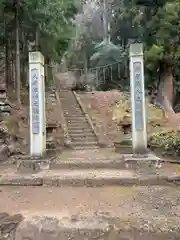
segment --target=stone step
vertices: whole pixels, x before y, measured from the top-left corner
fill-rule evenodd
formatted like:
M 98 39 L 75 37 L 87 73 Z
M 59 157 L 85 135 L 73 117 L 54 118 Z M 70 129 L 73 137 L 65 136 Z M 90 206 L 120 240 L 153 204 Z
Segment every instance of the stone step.
M 73 103 L 72 103 L 68 105 L 63 105 L 63 110 L 66 111 L 71 111 L 78 112 L 82 112 L 82 111 L 79 106 L 73 106 Z
M 51 186 L 60 187 L 64 186 L 83 187 L 98 187 L 106 185 L 106 186 L 121 185 L 125 185 L 125 182 L 130 183 L 130 178 L 133 178 L 133 174 L 129 171 L 125 170 L 120 171 L 114 170 L 109 170 L 105 171 L 104 169 L 94 170 L 95 171 L 85 169 L 87 170 L 80 171 L 82 170 L 69 170 L 71 171 L 66 170 L 56 171 L 50 170 L 50 174 L 52 175 L 52 177 L 50 176 L 44 177 L 43 181 L 43 185 L 46 186 Z
M 67 111 L 63 111 L 66 118 L 67 117 L 75 117 L 73 116 L 78 117 L 85 117 L 84 113 L 80 112 L 73 112 L 69 110 Z
M 81 110 L 80 106 L 75 102 L 73 101 L 68 102 L 62 101 L 61 102 L 62 104 L 65 109 L 66 109 L 70 107 L 72 109 L 76 108 L 74 109 L 80 109 Z
M 77 119 L 73 118 L 74 119 L 71 118 L 72 119 L 66 118 L 67 123 L 77 123 L 82 122 L 83 123 L 87 123 L 89 127 L 89 124 L 85 117 L 81 117 L 79 118 L 75 118 Z
M 84 127 L 80 125 L 76 126 L 68 126 L 68 131 L 71 132 L 78 131 L 85 132 L 83 131 L 87 132 L 85 131 L 91 131 L 92 133 L 92 131 L 89 126 L 84 126 Z
M 62 106 L 64 110 L 68 110 L 70 108 L 72 110 L 81 110 L 80 106 L 77 104 L 76 105 L 73 101 L 68 103 L 64 102 L 60 102 L 62 103 Z
M 71 95 L 67 94 L 69 93 L 65 93 L 60 95 L 60 99 L 67 101 L 73 99 L 75 99 L 75 97 Z M 67 97 L 68 95 L 68 99 Z
M 97 138 L 96 137 L 92 135 L 87 138 L 88 137 L 83 137 L 71 136 L 70 134 L 71 141 L 74 142 L 83 142 L 81 143 L 86 142 L 84 143 L 89 142 L 97 142 Z
M 72 121 L 73 120 L 68 120 L 67 123 L 68 126 L 74 126 L 78 125 L 83 126 L 88 126 L 89 128 L 89 125 L 87 121 L 85 120 L 87 119 L 80 119 L 82 120 L 77 121 L 79 120 L 75 121 L 74 120 Z
M 60 101 L 65 104 L 68 105 L 70 105 L 70 103 L 77 104 L 77 103 L 76 99 L 66 96 L 64 97 L 60 97 Z
M 60 100 L 68 103 L 68 102 L 75 101 L 77 100 L 73 97 L 75 96 L 69 96 L 67 93 L 66 95 L 62 95 L 60 96 Z
M 74 103 L 73 101 L 68 103 L 61 101 L 62 106 L 64 110 L 70 110 L 68 109 L 75 110 L 80 110 L 81 112 L 81 109 L 79 105 L 75 104 Z
M 71 139 L 75 139 L 73 140 L 78 139 L 84 139 L 85 141 L 86 138 L 91 139 L 95 139 L 93 138 L 97 139 L 95 135 L 91 132 L 87 132 L 87 135 L 89 136 L 85 136 L 84 131 L 81 131 L 81 133 L 77 133 L 79 134 L 69 131 L 69 137 L 70 135 Z
M 69 117 L 74 116 L 85 116 L 83 112 L 81 110 L 77 110 L 77 111 L 72 109 L 71 111 L 71 109 L 65 110 L 63 108 L 63 111 L 66 117 L 67 116 L 71 116 Z
M 92 155 L 92 158 L 87 159 L 81 158 L 70 158 L 65 160 L 60 157 L 54 161 L 52 161 L 50 165 L 50 169 L 67 169 L 71 170 L 75 169 L 79 170 L 82 169 L 125 169 L 126 166 L 122 156 L 121 156 L 114 158 L 109 159 L 107 158 L 96 158 L 94 159 Z
M 157 157 L 151 154 L 150 153 L 148 159 L 142 158 L 144 159 L 136 159 L 131 155 L 133 154 L 117 155 L 118 154 L 112 155 L 114 154 L 107 156 L 99 156 L 95 154 L 95 152 L 90 155 L 78 156 L 70 156 L 68 157 L 62 154 L 58 158 L 54 158 L 51 162 L 50 164 L 50 168 L 55 169 L 79 169 L 77 170 L 84 169 L 119 169 L 134 170 L 140 173 L 146 172 L 149 174 L 156 173 L 160 168 L 159 166 L 168 168 L 169 165 L 167 163 L 163 163 L 163 160 L 161 160 Z
M 74 121 L 75 122 L 84 121 L 88 123 L 86 117 L 83 115 L 72 115 L 74 116 L 70 115 L 65 115 L 64 113 L 65 118 L 67 122 L 73 122 Z
M 64 92 L 60 92 L 59 96 L 60 94 L 60 97 L 63 97 L 64 95 L 64 97 L 68 95 L 69 96 L 73 97 L 75 96 L 71 93 L 73 92 L 67 91 L 62 91 Z
M 67 124 L 69 130 L 76 129 L 82 129 L 82 131 L 85 129 L 89 129 L 90 127 L 85 123 L 75 123 L 73 124 L 72 122 L 71 124 Z
M 74 96 L 71 92 L 67 91 L 65 93 L 65 91 L 59 94 L 59 96 L 63 98 L 64 96 L 64 99 L 67 95 L 68 96 L 72 98 L 74 98 Z
M 72 136 L 78 136 L 76 137 L 83 136 L 95 136 L 95 135 L 92 129 L 91 128 L 87 128 L 85 129 L 81 130 L 83 129 L 77 129 L 69 130 L 69 134 Z
M 88 138 L 96 138 L 96 137 L 93 132 L 91 132 L 83 133 L 85 132 L 81 133 L 83 132 L 79 133 L 74 133 L 73 132 L 69 133 L 69 134 L 72 139 L 77 138 L 77 139 Z
M 21 174 L 16 172 L 1 172 L 0 179 L 0 186 L 6 185 L 13 186 L 48 186 L 61 187 L 65 186 L 78 187 L 93 187 L 116 186 L 135 186 L 133 185 L 141 186 L 160 185 L 164 186 L 167 185 L 172 186 L 172 184 L 179 184 L 180 180 L 180 175 L 177 173 L 173 175 L 173 172 L 167 170 L 163 172 L 161 171 L 153 173 L 140 173 L 134 170 L 121 169 L 93 169 L 84 169 L 82 172 L 82 169 L 66 170 L 67 169 L 56 170 L 51 169 L 47 170 L 43 170 L 37 173 L 32 174 L 32 173 Z
M 67 124 L 68 129 L 70 130 L 77 129 L 81 129 L 83 131 L 86 129 L 90 129 L 90 128 L 87 124 L 81 123 L 70 123 L 72 124 Z
M 61 102 L 63 102 L 67 105 L 71 105 L 71 103 L 74 105 L 79 106 L 79 105 L 76 99 L 74 98 L 69 97 L 71 96 L 66 96 L 66 100 L 65 98 L 60 98 L 61 100 Z
M 97 145 L 89 145 L 91 146 L 85 145 L 87 146 L 72 146 L 73 150 L 85 151 L 86 150 L 92 150 L 99 149 L 99 146 Z
M 70 129 L 72 130 L 68 129 L 68 131 L 70 136 L 81 135 L 81 134 L 83 135 L 86 134 L 84 135 L 90 134 L 94 135 L 93 131 L 91 131 L 93 130 L 89 128 L 85 129 L 80 129 L 74 128 L 76 129 Z
M 66 103 L 69 104 L 73 102 L 73 104 L 77 104 L 78 106 L 78 103 L 75 97 L 73 97 L 66 95 L 67 96 L 62 96 L 60 97 L 61 101 Z
M 71 136 L 72 141 L 77 142 L 97 142 L 97 140 L 96 136 L 92 134 L 93 135 L 87 136 L 89 137 L 82 135 L 84 136 Z
M 72 143 L 73 147 L 83 147 L 84 149 L 84 146 L 89 147 L 93 147 L 97 145 L 98 144 L 95 136 L 92 129 L 90 127 L 77 101 L 72 92 L 62 92 L 64 93 L 60 93 L 60 99 L 61 101 L 64 114 L 67 124 L 69 134 L 72 139 Z M 81 134 L 86 135 L 86 134 L 91 137 L 89 138 L 82 138 Z
M 61 97 L 66 97 L 66 95 L 71 96 L 69 97 L 74 97 L 74 93 L 73 95 L 70 91 L 66 91 L 62 92 L 58 95 Z
M 85 117 L 75 117 L 73 118 L 66 118 L 67 123 L 71 123 L 71 122 L 75 123 L 82 122 L 88 123 Z
M 80 122 L 87 123 L 88 125 L 89 127 L 89 125 L 88 121 L 86 120 L 85 116 L 76 116 L 72 118 L 70 118 L 67 116 L 65 116 L 66 122 L 69 123 L 73 122 L 74 123 L 79 123 Z
M 71 135 L 71 140 L 74 141 L 78 141 L 81 142 L 79 141 L 86 142 L 97 141 L 96 137 L 93 135 L 89 135 L 91 136 L 74 136 L 72 137 Z
M 81 118 L 86 116 L 81 112 L 81 113 L 68 112 L 64 112 L 65 119 L 66 118 Z
M 88 127 L 89 125 L 86 119 L 80 118 L 82 119 L 77 120 L 79 119 L 75 120 L 74 119 L 72 120 L 66 119 L 67 124 L 69 125 L 74 124 L 72 125 L 78 124 L 82 125 L 80 124 L 86 124 Z
M 80 106 L 76 103 L 74 103 L 74 101 L 67 102 L 65 101 L 61 101 L 62 107 L 65 109 L 69 109 L 70 107 L 73 111 L 73 109 L 77 109 L 81 110 Z
M 77 128 L 68 128 L 68 132 L 70 136 L 74 136 L 72 135 L 76 136 L 73 134 L 78 133 L 84 135 L 86 133 L 91 133 L 92 136 L 94 136 L 94 134 L 91 129 L 86 128 L 85 130 L 85 128 L 83 129 L 79 127 L 80 128 L 75 127 Z
M 65 112 L 64 116 L 66 120 L 77 119 L 84 119 L 85 118 L 84 114 L 66 114 Z
M 72 109 L 72 112 L 69 108 L 68 110 L 63 110 L 63 111 L 66 117 L 67 116 L 71 116 L 69 117 L 74 116 L 81 116 L 79 117 L 84 116 L 84 113 L 81 111 L 73 111 Z
M 79 115 L 71 114 L 64 114 L 66 119 L 68 120 L 75 119 L 84 119 L 85 117 L 83 113 Z
M 67 114 L 65 115 L 67 120 L 73 120 L 71 121 L 75 120 L 76 121 L 77 120 L 86 119 L 85 115 L 82 113 L 83 114 L 76 116 L 78 115 L 71 115 Z
M 73 108 L 77 109 L 81 109 L 79 105 L 75 102 L 74 101 L 74 100 L 68 102 L 66 101 L 62 101 L 61 99 L 61 103 L 63 107 L 63 108 L 68 109 L 70 106 L 71 109 L 75 109 Z
M 79 112 L 74 112 L 70 110 L 65 111 L 63 110 L 65 118 L 66 117 L 74 117 L 72 116 L 79 117 L 85 117 L 84 114 L 85 113 Z
M 86 139 L 72 139 L 71 137 L 72 144 L 76 146 L 80 146 L 91 145 L 98 145 L 97 139 L 95 138 L 84 140 Z
M 63 103 L 62 101 L 63 107 L 63 108 L 67 110 L 67 109 L 71 108 L 73 110 L 74 109 L 81 110 L 80 106 L 76 103 L 73 102 L 75 101 L 72 101 L 67 103 L 65 102 Z
M 98 143 L 96 142 L 92 143 L 84 142 L 78 142 L 78 143 L 74 141 L 72 141 L 71 145 L 74 150 L 76 149 L 77 151 L 79 149 L 80 150 L 84 148 L 85 150 L 88 149 L 95 149 L 95 147 L 98 147 Z
M 95 146 L 99 143 L 96 141 L 89 141 L 87 142 L 83 141 L 85 142 L 79 141 L 72 141 L 72 146 Z

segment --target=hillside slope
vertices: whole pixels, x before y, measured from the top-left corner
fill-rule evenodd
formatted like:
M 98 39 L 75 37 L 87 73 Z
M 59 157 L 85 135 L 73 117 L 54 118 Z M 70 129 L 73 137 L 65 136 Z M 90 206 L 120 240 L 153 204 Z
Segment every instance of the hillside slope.
M 111 145 L 115 141 L 119 141 L 122 136 L 122 127 L 127 124 L 131 124 L 131 108 L 130 97 L 129 93 L 120 92 L 116 90 L 103 92 L 83 93 L 79 93 L 79 96 L 86 110 L 89 114 L 95 126 L 101 140 L 107 142 Z M 169 131 L 176 128 L 176 122 L 174 118 L 166 116 L 163 110 L 152 105 L 148 103 L 148 99 L 145 100 L 147 101 L 146 108 L 147 124 L 148 136 L 151 136 L 153 133 L 161 131 Z

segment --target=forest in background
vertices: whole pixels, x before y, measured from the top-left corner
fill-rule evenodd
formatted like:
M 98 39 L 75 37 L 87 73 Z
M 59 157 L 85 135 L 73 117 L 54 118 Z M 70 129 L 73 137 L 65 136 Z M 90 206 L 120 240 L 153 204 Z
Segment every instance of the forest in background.
M 75 0 L 65 0 L 67 1 L 55 0 L 51 1 L 47 0 L 0 0 L 0 73 L 1 79 L 5 77 L 6 88 L 11 90 L 12 86 L 14 89 L 15 87 L 18 105 L 21 101 L 20 96 L 21 86 L 28 84 L 28 52 L 31 51 L 40 50 L 45 57 L 45 63 L 49 64 L 52 62 L 60 62 L 64 51 L 67 49 L 69 41 L 73 35 L 74 28 L 73 27 L 73 18 L 77 12 L 78 4 L 73 1 Z
M 120 60 L 124 63 L 128 56 L 129 43 L 139 41 L 144 44 L 145 64 L 145 73 L 146 87 L 151 95 L 154 102 L 160 102 L 168 112 L 173 111 L 172 107 L 178 102 L 180 91 L 179 77 L 180 67 L 180 0 L 103 0 L 89 0 L 85 1 L 69 0 L 64 1 L 60 0 L 49 1 L 47 0 L 0 0 L 0 38 L 1 78 L 3 78 L 3 65 L 5 68 L 6 89 L 14 87 L 16 91 L 17 100 L 20 105 L 20 94 L 21 86 L 27 84 L 28 76 L 28 50 L 40 50 L 44 54 L 46 63 L 48 64 L 65 62 L 66 66 L 72 68 L 88 68 L 94 66 L 99 66 L 109 64 Z M 122 70 L 120 76 L 112 75 L 119 83 L 123 80 L 129 84 L 129 80 Z M 109 78 L 107 76 L 106 83 L 108 85 Z
M 113 63 L 116 61 L 122 61 L 122 66 L 128 57 L 129 44 L 133 42 L 142 42 L 144 46 L 145 70 L 145 86 L 151 96 L 152 102 L 158 104 L 160 103 L 166 112 L 173 112 L 173 106 L 177 112 L 177 106 L 180 92 L 179 76 L 180 70 L 180 0 L 174 0 L 169 1 L 165 0 L 123 0 L 91 1 L 89 0 L 83 5 L 82 12 L 77 15 L 75 20 L 76 30 L 76 38 L 71 41 L 71 45 L 66 54 L 66 59 L 68 67 L 83 67 L 84 64 L 89 67 L 95 67 Z M 129 79 L 122 70 L 120 77 L 115 68 L 113 76 L 118 82 L 129 83 Z M 110 76 L 106 78 L 107 89 L 108 87 Z

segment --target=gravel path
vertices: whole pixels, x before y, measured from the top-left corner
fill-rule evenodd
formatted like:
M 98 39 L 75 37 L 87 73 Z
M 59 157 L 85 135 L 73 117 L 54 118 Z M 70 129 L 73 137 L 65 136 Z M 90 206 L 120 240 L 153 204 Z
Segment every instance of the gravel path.
M 177 229 L 180 225 L 180 191 L 178 188 L 162 187 L 117 187 L 95 188 L 56 188 L 34 187 L 1 187 L 0 192 L 0 212 L 18 213 L 21 212 L 26 215 L 27 214 L 63 215 L 84 215 L 99 214 L 105 217 L 119 218 L 123 221 L 129 220 L 137 224 L 142 223 L 155 224 L 164 228 L 173 228 Z

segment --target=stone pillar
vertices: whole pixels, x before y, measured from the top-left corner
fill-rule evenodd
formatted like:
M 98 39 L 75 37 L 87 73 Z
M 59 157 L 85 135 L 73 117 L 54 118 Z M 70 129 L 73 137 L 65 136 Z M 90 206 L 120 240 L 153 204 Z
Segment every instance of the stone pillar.
M 43 55 L 39 52 L 30 52 L 29 55 L 29 75 L 30 107 L 30 144 L 31 144 L 30 148 L 30 152 L 31 156 L 39 156 L 39 157 L 45 154 L 46 150 L 46 131 L 45 110 L 45 100 L 44 67 L 44 59 Z
M 146 155 L 147 151 L 147 137 L 146 122 L 146 118 L 145 107 L 146 109 L 145 100 L 144 78 L 144 72 L 143 51 L 143 45 L 140 43 L 130 44 L 130 74 L 131 96 L 132 118 L 132 139 L 133 153 L 135 156 L 138 155 Z

